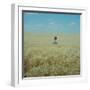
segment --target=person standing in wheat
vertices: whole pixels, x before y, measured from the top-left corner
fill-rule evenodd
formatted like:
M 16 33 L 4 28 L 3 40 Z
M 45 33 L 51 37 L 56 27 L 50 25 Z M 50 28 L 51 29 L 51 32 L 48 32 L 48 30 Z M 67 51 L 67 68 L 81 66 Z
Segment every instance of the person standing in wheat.
M 57 39 L 58 39 L 56 35 L 54 38 L 54 44 L 57 44 Z

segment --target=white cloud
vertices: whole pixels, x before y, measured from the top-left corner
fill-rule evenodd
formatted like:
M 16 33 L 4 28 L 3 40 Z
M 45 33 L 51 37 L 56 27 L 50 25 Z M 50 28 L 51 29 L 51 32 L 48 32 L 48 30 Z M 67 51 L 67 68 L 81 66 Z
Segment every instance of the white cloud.
M 76 25 L 76 23 L 75 22 L 71 22 L 70 25 Z
M 73 22 L 72 21 L 71 25 L 75 25 L 77 23 Z
M 77 24 L 75 22 L 71 22 L 67 25 L 71 26 L 75 26 Z
M 51 19 L 50 17 L 48 20 L 49 22 L 53 20 Z
M 53 25 L 55 23 L 53 22 L 49 22 L 50 25 Z
M 27 15 L 31 15 L 38 14 L 38 13 L 26 12 Z

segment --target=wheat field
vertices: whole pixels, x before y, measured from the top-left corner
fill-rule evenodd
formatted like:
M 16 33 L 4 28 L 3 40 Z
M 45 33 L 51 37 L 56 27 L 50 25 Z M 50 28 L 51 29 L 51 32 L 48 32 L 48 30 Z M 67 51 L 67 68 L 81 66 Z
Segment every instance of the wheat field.
M 57 76 L 74 75 L 79 75 L 80 73 L 80 35 L 78 34 L 72 34 L 58 33 L 57 35 L 58 39 L 57 40 L 57 44 L 52 43 L 54 42 L 54 41 L 53 37 L 55 36 L 54 33 L 36 33 L 24 32 L 24 62 L 23 60 L 24 66 L 24 77 L 33 77 L 50 76 Z

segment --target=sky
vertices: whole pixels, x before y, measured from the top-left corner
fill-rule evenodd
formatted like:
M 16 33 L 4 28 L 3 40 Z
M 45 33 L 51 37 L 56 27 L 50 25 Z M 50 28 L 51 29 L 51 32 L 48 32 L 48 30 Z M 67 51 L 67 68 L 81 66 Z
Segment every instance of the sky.
M 53 33 L 57 32 L 58 34 L 59 32 L 62 33 L 60 32 L 65 33 L 80 33 L 80 14 L 61 13 L 50 13 L 36 12 L 23 12 L 23 18 L 24 32 L 35 32 L 33 33 L 38 32 L 42 32 Z

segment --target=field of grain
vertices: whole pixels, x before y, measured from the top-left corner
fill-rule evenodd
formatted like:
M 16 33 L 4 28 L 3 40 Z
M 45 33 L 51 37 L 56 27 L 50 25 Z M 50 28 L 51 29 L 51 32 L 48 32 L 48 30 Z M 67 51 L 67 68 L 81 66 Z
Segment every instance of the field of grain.
M 78 34 L 70 34 L 58 33 L 57 35 L 58 39 L 57 40 L 57 44 L 54 44 L 54 39 L 53 39 L 55 35 L 53 34 L 55 33 L 36 33 L 24 32 L 24 62 L 23 60 L 24 66 L 24 75 L 22 76 L 27 77 L 31 77 L 48 76 L 56 76 L 73 75 L 79 75 L 80 73 L 80 35 Z

